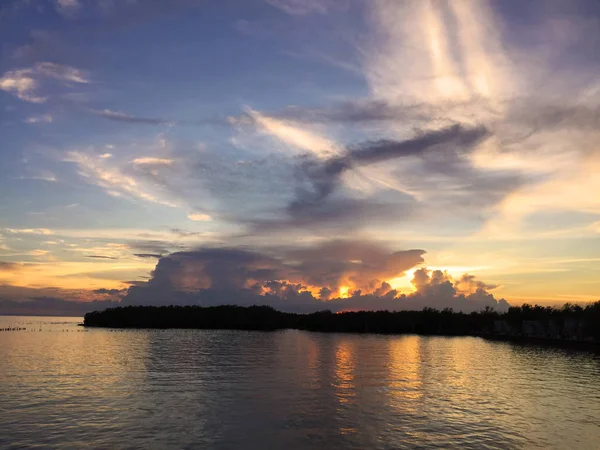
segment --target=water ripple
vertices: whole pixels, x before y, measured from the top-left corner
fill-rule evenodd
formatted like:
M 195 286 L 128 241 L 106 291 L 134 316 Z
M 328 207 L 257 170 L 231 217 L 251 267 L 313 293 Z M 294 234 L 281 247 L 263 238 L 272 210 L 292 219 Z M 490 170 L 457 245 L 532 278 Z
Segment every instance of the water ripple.
M 332 449 L 453 448 L 474 449 L 561 448 L 596 449 L 600 440 L 600 358 L 596 354 L 464 338 L 324 334 L 290 331 L 268 333 L 233 331 L 122 331 L 96 330 L 84 332 L 70 319 L 0 318 L 0 327 L 23 323 L 33 330 L 0 334 L 0 448 L 155 448 Z

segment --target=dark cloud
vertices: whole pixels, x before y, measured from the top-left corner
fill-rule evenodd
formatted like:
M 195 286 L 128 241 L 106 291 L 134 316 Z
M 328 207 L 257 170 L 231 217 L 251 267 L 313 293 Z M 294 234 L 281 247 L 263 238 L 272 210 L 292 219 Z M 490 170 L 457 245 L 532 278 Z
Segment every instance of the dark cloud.
M 293 106 L 267 114 L 270 117 L 302 123 L 317 123 L 368 124 L 374 122 L 389 122 L 431 123 L 433 120 L 441 123 L 449 123 L 457 121 L 452 117 L 465 116 L 473 116 L 473 109 L 485 113 L 489 121 L 501 124 L 504 122 L 529 127 L 531 132 L 557 128 L 594 129 L 600 125 L 600 107 L 566 101 L 562 103 L 542 102 L 539 98 L 521 97 L 502 102 L 501 106 L 507 111 L 503 114 L 499 114 L 496 108 L 482 99 L 463 101 L 449 101 L 443 104 L 413 103 L 390 102 L 383 100 L 360 99 L 343 102 L 327 106 L 310 108 Z M 244 114 L 243 121 L 251 122 L 253 118 Z
M 19 263 L 6 262 L 0 261 L 0 272 L 13 272 L 18 271 L 22 269 L 23 265 Z
M 344 241 L 334 241 L 319 246 L 284 251 L 277 257 L 246 249 L 212 248 L 171 254 L 160 259 L 146 287 L 132 286 L 124 301 L 141 301 L 150 294 L 169 297 L 174 291 L 191 292 L 209 289 L 216 291 L 244 290 L 249 289 L 253 292 L 270 293 L 277 292 L 274 282 L 285 282 L 288 294 L 294 289 L 299 292 L 310 287 L 314 289 L 326 288 L 337 292 L 342 285 L 350 284 L 364 290 L 372 290 L 382 283 L 378 277 L 393 278 L 402 275 L 405 271 L 423 262 L 424 250 L 410 250 L 391 253 L 370 242 L 357 243 Z
M 488 291 L 493 288 L 467 274 L 456 282 L 445 272 L 417 269 L 413 282 L 416 292 L 404 295 L 394 290 L 386 280 L 401 276 L 409 269 L 423 263 L 424 250 L 411 250 L 390 252 L 371 242 L 332 241 L 318 246 L 282 251 L 278 256 L 245 249 L 217 248 L 175 253 L 160 259 L 149 281 L 143 285 L 139 283 L 130 287 L 123 299 L 123 305 L 142 304 L 194 304 L 203 305 L 236 304 L 243 305 L 266 304 L 283 311 L 309 312 L 327 308 L 336 311 L 348 309 L 421 309 L 426 306 L 435 307 L 447 307 L 467 311 L 482 309 L 488 306 L 503 310 L 508 304 L 503 300 L 497 301 Z M 339 298 L 342 287 L 349 294 L 349 298 Z
M 161 254 L 147 253 L 134 253 L 134 256 L 141 258 L 160 258 L 164 255 Z
M 86 258 L 105 259 L 116 260 L 119 258 L 115 257 L 108 256 L 102 255 L 85 255 Z
M 227 126 L 229 123 L 226 117 L 213 116 L 198 120 L 178 120 L 153 117 L 148 117 L 133 115 L 120 111 L 116 111 L 108 109 L 99 110 L 95 109 L 91 109 L 87 111 L 93 115 L 94 115 L 110 121 L 132 124 L 147 125 L 168 125 L 207 126 L 205 125 L 222 126 Z
M 381 198 L 375 199 L 339 197 L 329 199 L 320 203 L 313 203 L 308 205 L 295 202 L 287 207 L 287 215 L 281 218 L 271 219 L 254 219 L 251 223 L 251 232 L 255 234 L 260 233 L 267 233 L 284 232 L 290 228 L 303 229 L 311 229 L 322 232 L 342 232 L 347 234 L 360 229 L 367 222 L 376 217 L 380 222 L 406 219 L 414 212 L 416 204 L 413 198 L 409 195 L 390 190 L 388 194 L 379 192 Z
M 179 237 L 189 237 L 198 236 L 202 235 L 202 232 L 200 232 L 190 231 L 178 228 L 172 228 L 170 231 L 174 234 Z
M 92 291 L 94 294 L 107 295 L 119 295 L 125 293 L 126 290 L 122 289 L 111 289 L 99 288 L 101 289 L 96 289 Z
M 213 161 L 205 161 L 204 175 L 212 189 L 211 193 L 226 202 L 237 202 L 230 212 L 222 215 L 222 219 L 250 224 L 249 233 L 284 231 L 290 228 L 316 230 L 358 229 L 376 218 L 378 224 L 420 216 L 431 216 L 434 210 L 475 222 L 486 220 L 492 208 L 517 189 L 540 181 L 541 175 L 525 175 L 517 168 L 495 169 L 475 166 L 469 155 L 480 143 L 493 134 L 498 136 L 499 152 L 512 151 L 509 147 L 538 133 L 577 128 L 596 129 L 600 120 L 599 108 L 581 104 L 545 104 L 530 98 L 506 101 L 494 106 L 482 99 L 460 102 L 448 102 L 441 105 L 417 104 L 403 104 L 378 100 L 361 100 L 342 103 L 319 109 L 292 107 L 268 115 L 281 120 L 310 123 L 366 124 L 379 121 L 393 121 L 416 125 L 436 123 L 444 128 L 421 133 L 406 141 L 384 140 L 369 141 L 348 147 L 345 153 L 323 160 L 310 154 L 280 162 L 265 174 L 269 162 L 252 161 L 239 165 L 225 164 L 214 171 Z M 361 178 L 361 167 L 389 163 L 385 173 L 397 181 L 404 191 L 385 192 L 381 187 L 384 183 L 364 177 L 368 183 L 381 185 L 373 195 L 352 190 L 347 174 Z M 474 127 L 456 123 L 459 117 L 470 117 L 476 120 L 479 112 L 486 124 Z M 262 205 L 266 197 L 271 201 L 271 207 L 260 210 L 254 209 L 249 221 L 248 206 Z M 237 121 L 243 124 L 252 124 L 254 119 L 248 114 Z M 247 176 L 253 170 L 257 171 L 256 176 Z M 256 198 L 248 197 L 256 191 Z
M 127 281 L 122 281 L 122 283 L 131 286 L 144 286 L 146 285 L 146 281 L 134 280 L 131 280 Z
M 170 253 L 173 251 L 180 250 L 184 248 L 184 246 L 177 244 L 173 242 L 160 240 L 140 240 L 136 241 L 130 241 L 126 244 L 131 250 L 135 250 L 139 254 L 144 254 L 149 255 L 151 254 L 162 255 Z M 144 237 L 141 234 L 140 237 Z
M 423 257 L 426 251 L 417 249 L 399 251 L 391 253 L 382 247 L 371 242 L 335 240 L 320 245 L 302 249 L 291 250 L 285 253 L 285 258 L 294 262 L 293 267 L 302 274 L 302 279 L 305 283 L 337 290 L 341 285 L 348 284 L 358 289 L 372 292 L 383 280 L 401 276 L 406 271 L 424 262 Z
M 239 249 L 221 248 L 174 253 L 159 260 L 157 265 L 148 284 L 151 287 L 162 288 L 166 287 L 184 290 L 209 288 L 220 289 L 241 289 L 247 286 L 249 282 L 283 278 L 289 275 L 281 262 L 271 257 L 252 251 Z
M 425 120 L 431 120 L 431 115 L 423 112 L 424 105 L 417 104 L 411 105 L 394 105 L 382 100 L 359 100 L 339 103 L 325 108 L 315 108 L 289 107 L 285 109 L 269 115 L 277 118 L 305 123 L 347 123 L 351 124 L 362 123 L 409 119 L 414 120 L 419 117 Z
M 419 156 L 433 147 L 439 145 L 454 145 L 460 153 L 467 153 L 478 144 L 491 135 L 490 131 L 485 126 L 469 127 L 460 124 L 456 124 L 449 127 L 433 131 L 419 133 L 416 137 L 404 141 L 382 140 L 363 144 L 351 149 L 349 155 L 345 158 L 356 165 L 369 164 L 409 156 Z
M 407 103 L 400 101 L 390 101 L 378 99 L 355 99 L 319 107 L 306 107 L 290 106 L 284 109 L 268 113 L 269 117 L 301 123 L 336 123 L 354 125 L 361 125 L 376 124 L 380 122 L 409 122 L 430 123 L 434 121 L 442 123 L 457 123 L 452 117 L 471 115 L 469 111 L 476 107 L 493 115 L 494 109 L 481 99 L 462 101 L 448 101 L 442 104 L 418 103 Z M 243 122 L 252 122 L 252 116 L 244 115 L 239 119 Z
M 600 107 L 566 102 L 560 104 L 548 102 L 543 102 L 538 99 L 522 98 L 507 103 L 506 121 L 497 125 L 502 130 L 504 137 L 503 144 L 507 146 L 525 141 L 539 133 L 566 130 L 593 131 L 600 127 Z
M 421 211 L 445 211 L 465 217 L 474 215 L 483 218 L 489 209 L 500 202 L 510 193 L 520 188 L 526 183 L 536 182 L 536 177 L 530 175 L 526 178 L 520 172 L 509 170 L 485 170 L 474 167 L 470 161 L 449 151 L 449 153 L 427 154 L 417 160 L 413 161 L 401 171 L 397 171 L 397 176 L 401 177 L 408 189 L 428 194 L 427 201 L 419 205 Z
M 119 122 L 123 122 L 133 124 L 160 125 L 167 125 L 176 123 L 175 121 L 158 118 L 153 118 L 134 116 L 121 112 L 117 111 L 113 111 L 108 109 L 102 110 L 90 110 L 91 113 L 99 117 L 109 120 Z
M 383 140 L 368 142 L 349 148 L 345 155 L 333 157 L 325 161 L 318 160 L 312 157 L 308 157 L 299 165 L 299 178 L 304 181 L 297 190 L 296 197 L 288 206 L 288 212 L 293 217 L 309 218 L 314 217 L 312 213 L 319 210 L 327 198 L 335 191 L 339 184 L 341 175 L 352 168 L 411 156 L 424 158 L 428 152 L 451 154 L 453 158 L 459 158 L 461 154 L 467 153 L 483 140 L 490 136 L 490 132 L 483 126 L 471 127 L 456 124 L 449 127 L 438 130 L 420 133 L 412 139 L 403 141 Z M 405 206 L 409 204 L 411 198 L 406 194 L 405 199 Z M 328 205 L 329 208 L 336 207 L 333 205 Z M 315 220 L 323 220 L 319 216 Z

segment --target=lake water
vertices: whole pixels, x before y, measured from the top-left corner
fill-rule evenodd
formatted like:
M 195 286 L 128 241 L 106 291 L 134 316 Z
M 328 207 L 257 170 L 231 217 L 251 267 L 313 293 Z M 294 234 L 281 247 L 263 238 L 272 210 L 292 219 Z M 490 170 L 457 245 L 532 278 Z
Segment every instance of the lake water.
M 297 331 L 261 332 L 184 330 L 149 331 L 83 330 L 74 318 L 0 317 L 0 327 L 27 327 L 26 331 L 0 332 L 0 448 L 127 448 L 272 449 L 521 448 L 600 449 L 600 357 L 593 353 L 486 341 L 478 338 L 322 334 Z

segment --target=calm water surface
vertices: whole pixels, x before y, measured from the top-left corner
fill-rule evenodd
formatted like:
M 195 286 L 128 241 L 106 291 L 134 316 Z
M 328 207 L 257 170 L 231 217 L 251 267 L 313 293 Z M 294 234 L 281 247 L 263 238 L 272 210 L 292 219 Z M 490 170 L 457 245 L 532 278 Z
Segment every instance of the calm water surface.
M 85 330 L 75 325 L 82 319 L 64 318 L 0 317 L 0 327 L 27 327 L 26 331 L 0 332 L 0 448 L 133 448 L 298 449 L 487 448 L 600 449 L 600 356 L 590 353 L 490 342 L 474 338 L 325 334 L 290 331 L 269 333 L 232 331 L 145 331 Z

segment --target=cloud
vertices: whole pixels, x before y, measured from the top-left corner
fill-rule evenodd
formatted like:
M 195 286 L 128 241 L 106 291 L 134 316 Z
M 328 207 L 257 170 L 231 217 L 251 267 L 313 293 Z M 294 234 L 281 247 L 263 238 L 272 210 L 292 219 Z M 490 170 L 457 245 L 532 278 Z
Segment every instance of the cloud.
M 89 83 L 90 81 L 85 72 L 79 69 L 69 66 L 48 62 L 43 62 L 35 64 L 34 71 L 38 74 L 47 77 L 66 82 L 80 83 L 85 84 Z
M 32 116 L 31 116 L 26 119 L 25 118 L 25 123 L 31 124 L 40 123 L 52 123 L 53 121 L 53 116 L 50 114 L 42 114 L 44 115 Z
M 124 293 L 126 291 L 123 289 L 109 289 L 102 288 L 93 290 L 91 291 L 95 294 L 108 295 L 119 295 Z
M 355 293 L 348 298 L 337 298 L 327 302 L 327 306 L 336 311 L 364 309 L 381 310 L 419 310 L 425 307 L 434 308 L 440 310 L 448 308 L 458 311 L 467 312 L 480 311 L 488 307 L 498 311 L 507 311 L 510 305 L 505 299 L 496 299 L 485 283 L 477 282 L 481 286 L 471 292 L 460 292 L 459 283 L 446 273 L 438 270 L 431 271 L 426 268 L 416 270 L 412 281 L 415 291 L 407 294 L 400 294 L 386 283 L 382 283 L 380 291 L 372 294 Z M 471 275 L 465 275 L 461 278 L 471 278 Z
M 448 100 L 464 100 L 475 98 L 495 99 L 514 88 L 511 63 L 502 45 L 498 21 L 487 2 L 479 2 L 475 5 L 461 1 L 446 3 L 433 1 L 411 2 L 399 2 L 391 0 L 371 2 L 370 19 L 373 32 L 370 41 L 372 45 L 363 52 L 365 75 L 374 97 L 385 99 L 411 97 L 415 100 L 439 104 Z M 406 61 L 411 61 L 410 65 L 406 66 Z
M 188 218 L 193 221 L 202 221 L 206 222 L 207 221 L 211 221 L 212 219 L 210 215 L 202 213 L 190 213 L 189 215 L 188 213 Z
M 475 311 L 489 306 L 498 310 L 507 310 L 509 306 L 505 299 L 496 300 L 489 291 L 496 287 L 476 280 L 474 276 L 465 274 L 457 282 L 448 274 L 439 270 L 430 271 L 425 268 L 416 270 L 412 282 L 416 289 L 414 293 L 407 297 L 413 301 L 427 304 L 438 309 L 449 308 L 465 311 Z
M 15 95 L 21 100 L 33 103 L 42 103 L 48 99 L 36 93 L 39 83 L 33 76 L 31 69 L 20 69 L 6 72 L 0 79 L 0 89 Z
M 294 262 L 293 267 L 301 273 L 301 281 L 336 291 L 343 285 L 349 285 L 356 289 L 360 289 L 366 292 L 372 292 L 383 281 L 401 276 L 408 270 L 423 262 L 424 250 L 410 250 L 390 252 L 379 245 L 368 241 L 351 241 L 338 240 L 323 243 L 309 248 L 291 250 L 285 253 L 285 258 Z
M 524 179 L 519 172 L 509 168 L 477 167 L 472 157 L 480 147 L 489 146 L 495 129 L 487 125 L 457 122 L 450 119 L 438 120 L 434 119 L 435 107 L 430 110 L 418 104 L 415 108 L 426 118 L 428 131 L 416 131 L 404 128 L 402 133 L 387 132 L 388 135 L 413 135 L 408 138 L 364 139 L 382 130 L 364 129 L 351 139 L 362 138 L 358 144 L 340 145 L 331 140 L 324 146 L 318 133 L 297 126 L 293 120 L 269 117 L 255 112 L 234 120 L 235 124 L 254 124 L 271 136 L 291 145 L 302 153 L 291 154 L 273 152 L 273 146 L 264 148 L 271 153 L 263 157 L 238 161 L 231 179 L 219 180 L 224 171 L 220 166 L 217 170 L 212 160 L 202 159 L 204 181 L 213 195 L 222 196 L 222 201 L 231 202 L 232 195 L 228 191 L 236 192 L 235 198 L 241 201 L 228 211 L 230 218 L 249 225 L 251 233 L 271 233 L 294 229 L 353 231 L 365 226 L 378 225 L 399 220 L 404 222 L 426 215 L 458 213 L 463 217 L 480 221 L 510 192 L 522 186 Z M 388 102 L 374 100 L 372 109 L 365 100 L 366 122 L 381 114 L 386 119 L 404 108 Z M 266 195 L 273 200 L 261 210 L 249 212 L 248 208 L 264 199 Z M 249 197 L 261 183 L 267 184 L 256 200 Z M 360 121 L 363 113 L 359 111 L 358 116 L 351 113 L 338 119 Z M 256 179 L 248 177 L 253 170 L 257 171 Z M 323 152 L 314 150 L 313 141 L 317 148 L 328 148 Z M 270 171 L 267 178 L 261 173 L 261 169 Z M 248 148 L 257 148 L 254 141 Z M 268 117 L 268 125 L 261 122 Z
M 434 131 L 421 133 L 411 139 L 401 142 L 386 140 L 363 144 L 352 150 L 349 155 L 351 162 L 359 165 L 364 164 L 369 164 L 384 161 L 401 157 L 421 155 L 426 151 L 431 148 L 438 145 L 452 145 L 458 147 L 459 152 L 467 153 L 474 147 L 485 139 L 490 136 L 490 132 L 484 126 L 472 127 L 465 127 L 464 125 L 456 124 L 449 127 Z M 334 164 L 339 165 L 339 162 Z
M 38 91 L 41 86 L 44 79 L 53 79 L 65 84 L 75 83 L 80 84 L 86 84 L 90 82 L 85 72 L 73 67 L 49 62 L 40 62 L 31 67 L 6 71 L 0 80 L 0 89 L 11 93 L 22 100 L 33 103 L 44 103 L 49 97 L 39 95 Z
M 294 229 L 300 232 L 310 230 L 321 233 L 342 233 L 351 235 L 372 222 L 377 217 L 378 225 L 406 220 L 414 214 L 416 207 L 416 202 L 411 196 L 400 194 L 396 191 L 387 191 L 384 196 L 380 191 L 378 198 L 348 198 L 341 196 L 332 197 L 319 202 L 301 203 L 292 202 L 286 210 L 286 215 L 282 217 L 278 216 L 274 218 L 251 218 L 250 223 L 250 231 L 256 235 L 264 233 L 272 237 L 278 233 L 285 233 Z
M 57 182 L 58 180 L 56 176 L 56 175 L 51 172 L 43 170 L 36 173 L 34 173 L 30 175 L 26 175 L 19 177 L 19 179 L 28 180 L 38 180 L 50 182 Z
M 133 164 L 138 165 L 164 165 L 169 166 L 173 164 L 174 160 L 170 159 L 153 157 L 138 157 L 140 158 L 135 158 L 132 162 Z
M 69 17 L 73 15 L 81 6 L 78 0 L 56 0 L 56 7 L 59 13 Z
M 104 259 L 116 260 L 120 258 L 110 256 L 100 255 L 83 255 L 87 258 Z
M 17 228 L 19 229 L 11 228 L 2 228 L 1 231 L 12 234 L 31 234 L 46 235 L 50 235 L 54 234 L 52 230 L 44 228 Z
M 600 124 L 600 107 L 582 104 L 566 100 L 561 103 L 526 97 L 518 98 L 506 103 L 507 113 L 505 120 L 511 124 L 529 128 L 528 132 L 524 137 L 529 137 L 535 133 L 550 131 L 574 129 L 584 131 L 597 129 Z
M 407 270 L 422 262 L 423 250 L 412 250 L 389 253 L 376 244 L 368 242 L 357 243 L 342 241 L 332 241 L 318 246 L 284 251 L 282 255 L 272 256 L 251 250 L 231 248 L 211 248 L 193 251 L 177 252 L 161 258 L 148 285 L 167 286 L 182 290 L 206 288 L 244 288 L 256 283 L 281 280 L 313 286 L 326 287 L 334 290 L 344 283 L 348 283 L 366 291 L 380 283 L 376 277 L 394 278 L 401 275 Z
M 267 3 L 291 15 L 306 15 L 312 13 L 326 13 L 331 8 L 336 6 L 340 7 L 346 3 L 340 0 L 263 0 Z
M 113 121 L 130 123 L 135 124 L 162 125 L 171 125 L 176 123 L 176 122 L 164 119 L 154 118 L 138 117 L 127 114 L 122 112 L 109 110 L 108 108 L 103 110 L 90 110 L 93 114 L 106 119 Z
M 163 255 L 164 254 L 154 253 L 134 253 L 134 256 L 141 258 L 156 258 L 158 259 L 162 257 Z
M 161 256 L 169 253 L 175 250 L 181 250 L 182 246 L 173 242 L 173 240 L 163 240 L 150 239 L 144 240 L 129 241 L 127 245 L 132 249 L 139 251 L 141 255 L 157 254 Z
M 371 242 L 331 241 L 310 247 L 281 250 L 278 255 L 240 248 L 213 248 L 175 253 L 161 258 L 147 283 L 131 285 L 123 299 L 123 305 L 138 304 L 195 304 L 204 305 L 227 304 L 268 304 L 281 310 L 305 312 L 326 309 L 337 311 L 348 309 L 421 309 L 426 306 L 467 311 L 479 310 L 488 306 L 505 310 L 508 306 L 505 300 L 496 300 L 489 290 L 494 287 L 479 281 L 467 274 L 455 282 L 446 272 L 417 269 L 413 279 L 414 292 L 403 294 L 393 288 L 388 281 L 403 275 L 410 269 L 423 263 L 424 250 L 410 250 L 391 252 Z
M 422 157 L 429 151 L 441 154 L 450 152 L 454 156 L 469 152 L 491 134 L 485 127 L 467 127 L 457 124 L 443 129 L 421 133 L 411 139 L 403 141 L 382 140 L 373 142 L 368 142 L 349 148 L 344 155 L 332 157 L 322 162 L 314 159 L 305 159 L 301 166 L 301 173 L 308 182 L 309 188 L 302 187 L 297 190 L 297 197 L 288 206 L 289 213 L 293 216 L 305 215 L 316 208 L 319 208 L 338 186 L 342 174 L 353 168 L 400 158 L 413 157 Z
M 265 133 L 275 137 L 288 145 L 301 150 L 310 152 L 324 157 L 338 152 L 338 147 L 335 142 L 310 131 L 304 130 L 292 123 L 271 117 L 266 116 L 247 107 L 248 118 Z M 234 120 L 234 124 L 245 124 L 244 117 Z
M 117 197 L 123 195 L 154 203 L 172 207 L 177 207 L 174 203 L 165 198 L 167 196 L 156 183 L 152 186 L 135 177 L 134 174 L 127 174 L 115 163 L 110 162 L 111 158 L 106 158 L 105 155 L 96 155 L 79 151 L 72 151 L 67 153 L 64 161 L 76 163 L 80 173 L 89 183 L 94 184 L 104 189 L 110 195 Z
M 449 103 L 436 108 L 426 103 L 396 103 L 381 99 L 370 99 L 369 98 L 344 101 L 323 107 L 314 108 L 291 106 L 268 115 L 274 119 L 292 121 L 302 123 L 321 123 L 366 124 L 374 122 L 397 121 L 405 120 L 431 122 L 433 117 L 442 117 L 452 109 L 464 106 L 464 104 L 455 104 Z
M 0 261 L 0 272 L 10 272 L 12 273 L 20 271 L 24 266 L 23 264 L 19 263 L 8 262 Z

